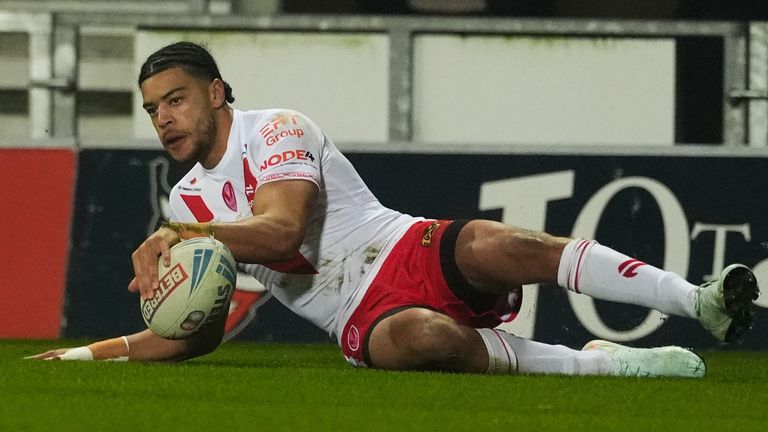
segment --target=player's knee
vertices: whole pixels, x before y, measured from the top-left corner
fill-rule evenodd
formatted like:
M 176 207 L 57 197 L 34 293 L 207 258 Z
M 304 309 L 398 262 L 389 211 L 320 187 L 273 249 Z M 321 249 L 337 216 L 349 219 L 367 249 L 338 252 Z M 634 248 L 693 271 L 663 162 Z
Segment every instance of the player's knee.
M 406 365 L 405 369 L 455 370 L 460 368 L 454 363 L 465 356 L 461 354 L 466 345 L 464 334 L 458 324 L 449 317 L 430 310 L 413 308 L 402 312 L 389 325 L 389 337 L 394 347 L 400 354 L 403 360 L 401 364 Z
M 450 332 L 452 321 L 445 316 L 429 310 L 423 309 L 412 309 L 403 312 L 401 317 L 393 322 L 390 327 L 390 336 L 397 345 L 407 350 L 412 354 L 434 351 L 440 346 L 443 339 L 450 339 L 445 337 L 445 331 Z

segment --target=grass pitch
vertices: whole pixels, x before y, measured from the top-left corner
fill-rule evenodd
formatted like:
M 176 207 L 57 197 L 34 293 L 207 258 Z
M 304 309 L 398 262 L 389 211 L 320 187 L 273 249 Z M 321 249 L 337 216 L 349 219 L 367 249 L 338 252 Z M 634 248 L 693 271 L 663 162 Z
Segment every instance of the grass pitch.
M 228 343 L 209 356 L 178 364 L 147 364 L 96 362 L 58 362 L 25 360 L 21 357 L 54 348 L 83 344 L 79 342 L 0 341 L 0 431 L 248 431 L 464 431 L 646 431 L 764 431 L 768 425 L 768 352 L 705 352 L 709 374 L 702 380 L 595 377 L 496 376 L 363 370 L 348 367 L 336 346 Z

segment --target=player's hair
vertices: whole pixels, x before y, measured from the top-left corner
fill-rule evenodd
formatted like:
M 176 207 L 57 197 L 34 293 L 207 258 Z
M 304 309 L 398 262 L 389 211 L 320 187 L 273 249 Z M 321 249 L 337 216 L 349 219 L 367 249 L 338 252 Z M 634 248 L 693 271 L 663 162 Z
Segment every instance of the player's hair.
M 150 55 L 141 67 L 138 82 L 139 87 L 147 79 L 161 72 L 174 67 L 178 67 L 193 75 L 206 80 L 220 79 L 224 84 L 226 101 L 230 103 L 234 102 L 231 86 L 223 80 L 217 65 L 210 53 L 203 46 L 190 42 L 182 41 L 163 47 Z

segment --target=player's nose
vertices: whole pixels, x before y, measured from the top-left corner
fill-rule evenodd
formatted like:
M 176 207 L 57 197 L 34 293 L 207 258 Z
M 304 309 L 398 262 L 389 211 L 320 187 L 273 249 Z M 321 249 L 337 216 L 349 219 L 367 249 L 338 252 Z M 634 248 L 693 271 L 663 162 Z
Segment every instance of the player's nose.
M 157 114 L 157 121 L 158 127 L 163 128 L 173 123 L 173 117 L 169 111 L 169 110 L 158 107 Z

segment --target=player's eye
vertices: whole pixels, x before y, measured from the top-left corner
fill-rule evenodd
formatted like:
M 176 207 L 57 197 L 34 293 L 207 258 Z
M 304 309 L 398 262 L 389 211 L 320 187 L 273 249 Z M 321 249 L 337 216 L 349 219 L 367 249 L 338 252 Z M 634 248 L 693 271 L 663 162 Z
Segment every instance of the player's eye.
M 177 96 L 170 99 L 170 104 L 173 105 L 177 105 L 181 102 L 182 98 Z
M 149 108 L 145 108 L 145 110 L 150 117 L 154 117 L 157 113 L 157 108 L 155 107 L 147 107 Z

